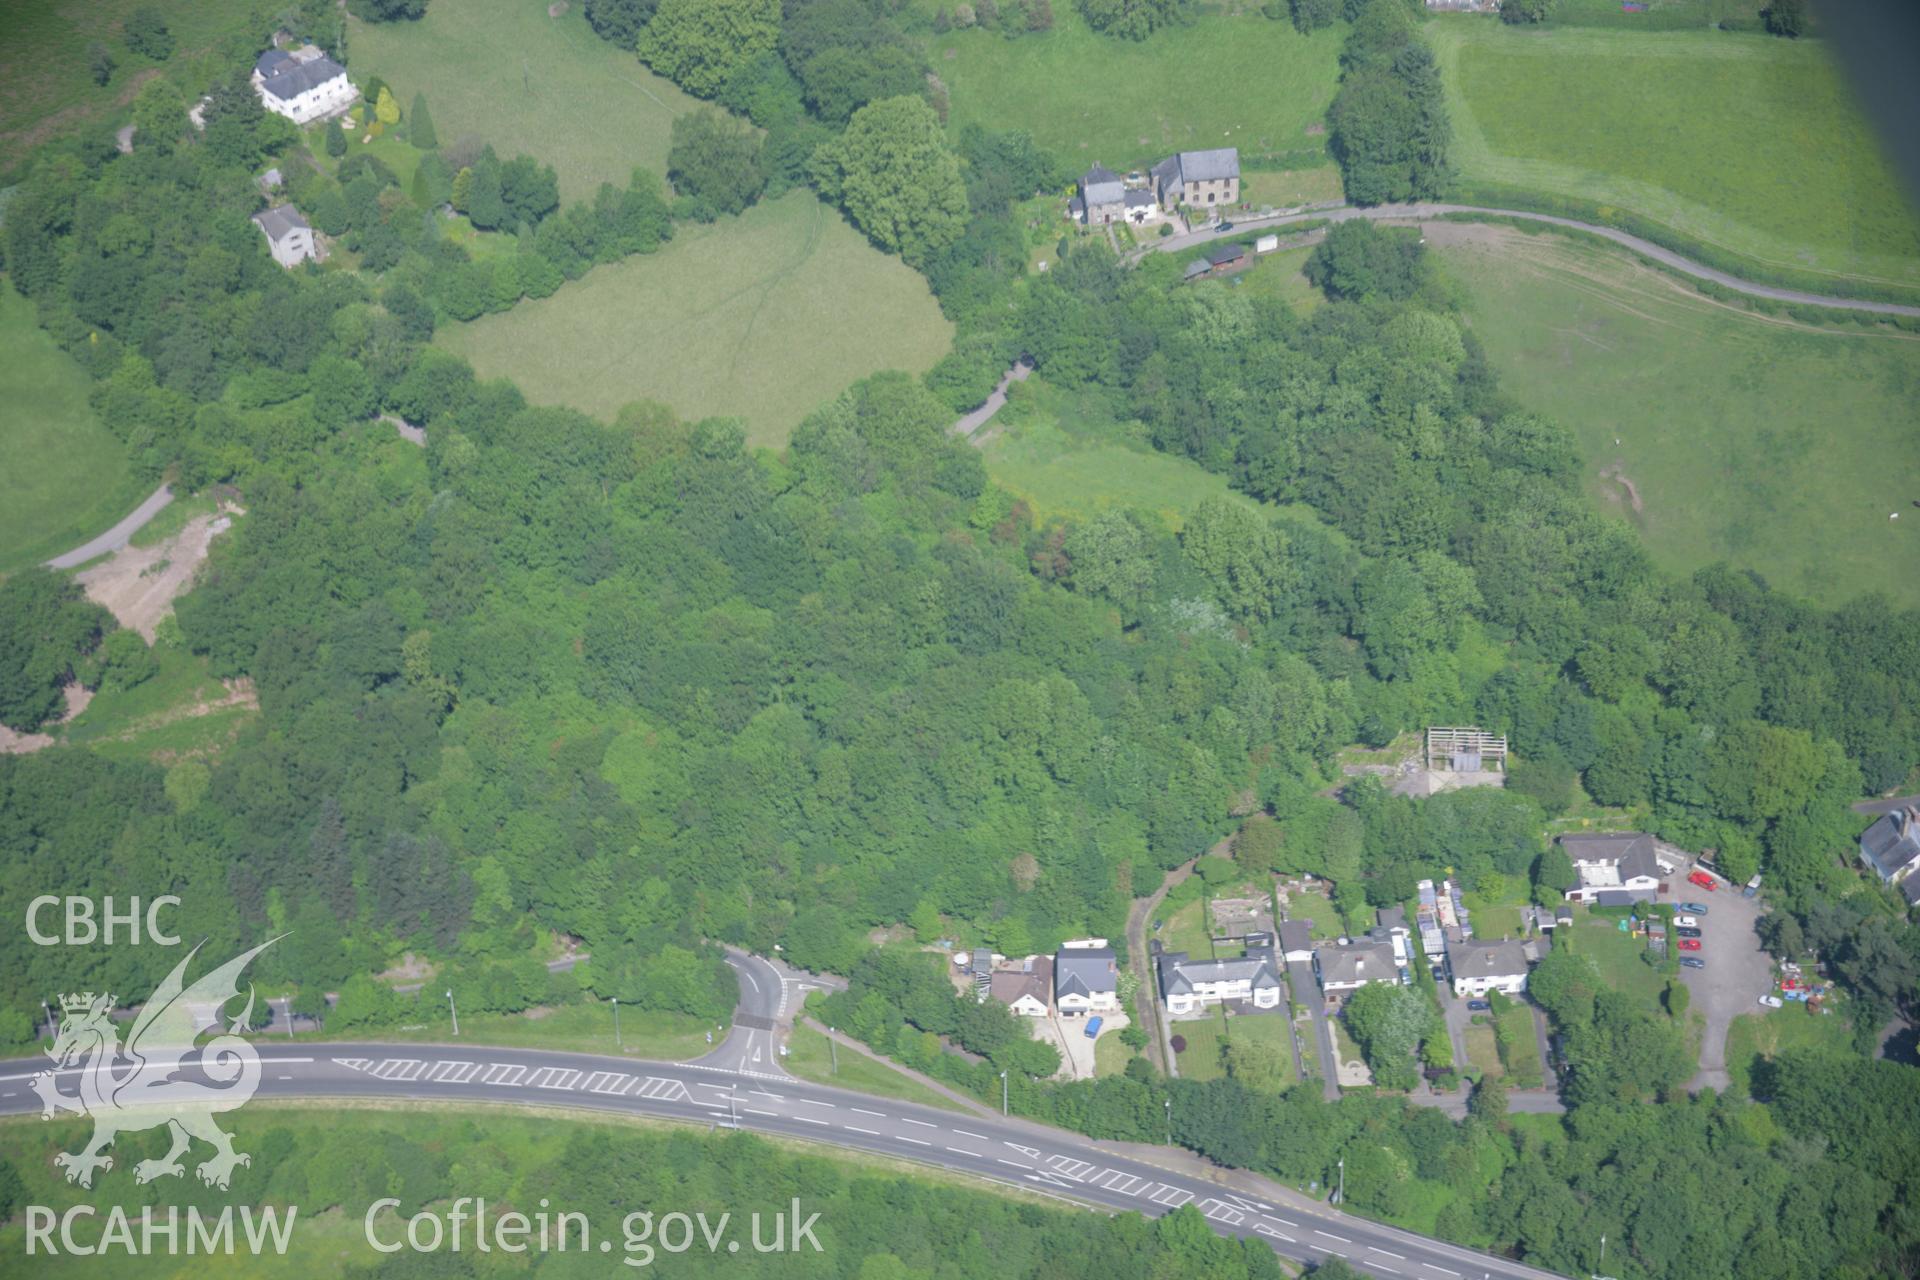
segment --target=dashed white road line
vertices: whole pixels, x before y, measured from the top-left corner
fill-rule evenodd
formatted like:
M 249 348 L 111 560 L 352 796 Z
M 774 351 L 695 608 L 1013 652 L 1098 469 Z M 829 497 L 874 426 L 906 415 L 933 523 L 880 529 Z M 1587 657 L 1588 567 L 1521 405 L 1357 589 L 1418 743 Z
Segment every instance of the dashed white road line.
M 1031 1171 L 1031 1166 L 1014 1161 L 1000 1158 L 996 1161 L 1002 1164 L 1021 1169 Z
M 1382 1249 L 1377 1246 L 1367 1246 L 1371 1251 L 1398 1260 L 1405 1260 L 1404 1256 Z
M 988 1140 L 985 1136 L 955 1128 L 952 1132 L 960 1136 L 984 1141 Z
M 939 1127 L 935 1124 L 919 1120 L 903 1117 L 904 1123 L 921 1127 L 934 1128 Z
M 823 1107 L 830 1109 L 837 1109 L 836 1104 L 807 1098 L 801 1098 L 797 1101 L 804 1105 L 811 1105 Z
M 1349 1244 L 1353 1243 L 1349 1239 L 1332 1234 L 1319 1229 L 1314 1229 L 1314 1233 L 1330 1239 L 1338 1241 L 1344 1244 Z
M 933 1144 L 927 1141 L 902 1135 L 895 1135 L 897 1140 L 915 1145 L 932 1146 Z
M 800 1122 L 812 1124 L 818 1126 L 825 1127 L 830 1123 L 825 1120 L 799 1116 L 791 1117 Z
M 1429 1262 L 1423 1262 L 1422 1265 L 1447 1275 L 1458 1277 L 1461 1273 Z
M 963 1155 L 976 1158 L 983 1158 L 976 1153 L 959 1148 L 949 1146 L 944 1149 L 951 1153 Z
M 850 1109 L 855 1112 L 866 1115 L 884 1118 L 885 1114 L 880 1112 L 858 1107 L 851 1107 Z
M 770 1111 L 752 1108 L 742 1108 L 742 1110 L 749 1114 L 771 1117 L 777 1117 L 778 1113 Z
M 878 1131 L 873 1130 L 851 1125 L 844 1126 L 848 1131 L 863 1134 L 869 1136 L 880 1136 Z

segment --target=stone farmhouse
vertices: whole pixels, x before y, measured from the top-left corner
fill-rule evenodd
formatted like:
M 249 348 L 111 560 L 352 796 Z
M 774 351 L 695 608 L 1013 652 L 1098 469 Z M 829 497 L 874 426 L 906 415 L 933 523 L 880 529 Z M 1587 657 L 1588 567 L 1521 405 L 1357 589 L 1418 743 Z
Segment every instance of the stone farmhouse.
M 307 45 L 290 52 L 275 48 L 261 54 L 249 78 L 266 109 L 302 125 L 348 110 L 360 95 L 344 68 L 313 45 Z
M 1076 219 L 1089 226 L 1105 225 L 1120 222 L 1142 223 L 1159 212 L 1152 193 L 1143 187 L 1129 184 L 1117 174 L 1097 163 L 1079 179 L 1079 194 L 1070 201 L 1070 211 Z
M 1208 210 L 1237 203 L 1240 197 L 1240 166 L 1236 147 L 1201 151 L 1181 152 L 1155 165 L 1150 174 L 1151 184 L 1161 207 L 1170 209 L 1183 204 L 1193 209 Z

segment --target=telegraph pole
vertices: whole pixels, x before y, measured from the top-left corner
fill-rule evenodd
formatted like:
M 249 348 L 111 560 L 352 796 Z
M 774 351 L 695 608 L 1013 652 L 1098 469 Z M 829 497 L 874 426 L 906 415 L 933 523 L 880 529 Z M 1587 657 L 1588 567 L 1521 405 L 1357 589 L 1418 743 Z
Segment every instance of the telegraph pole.
M 1173 1141 L 1171 1129 L 1171 1098 L 1169 1097 L 1163 1100 L 1164 1104 L 1166 1121 L 1167 1145 L 1173 1145 Z
M 50 1041 L 57 1041 L 57 1025 L 54 1019 L 47 1001 L 42 998 L 43 1011 L 46 1017 Z

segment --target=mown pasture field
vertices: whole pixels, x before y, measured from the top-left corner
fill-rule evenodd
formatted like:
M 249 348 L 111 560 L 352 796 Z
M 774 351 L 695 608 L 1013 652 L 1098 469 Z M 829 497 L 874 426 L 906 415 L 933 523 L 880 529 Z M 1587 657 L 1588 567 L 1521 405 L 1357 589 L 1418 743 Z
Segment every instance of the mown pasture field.
M 1443 70 L 1454 131 L 1452 158 L 1467 192 L 1497 199 L 1501 187 L 1567 198 L 1636 215 L 1688 238 L 1771 270 L 1828 280 L 1836 290 L 1920 286 L 1920 218 L 1906 198 L 1834 57 L 1822 42 L 1708 31 L 1645 32 L 1558 28 L 1524 31 L 1472 18 L 1447 17 L 1426 27 Z
M 1657 561 L 1681 574 L 1720 560 L 1757 572 L 1780 589 L 1829 606 L 1873 590 L 1904 604 L 1920 604 L 1920 490 L 1912 468 L 1888 463 L 1912 455 L 1920 439 L 1920 337 L 1883 331 L 1832 330 L 1753 313 L 1715 301 L 1617 251 L 1498 228 L 1429 223 L 1427 234 L 1447 273 L 1463 286 L 1470 326 L 1489 352 L 1505 387 L 1524 405 L 1568 424 L 1579 439 L 1593 501 L 1633 522 Z
M 1173 150 L 1237 146 L 1243 154 L 1320 151 L 1325 143 L 1320 128 L 1336 87 L 1344 23 L 1303 37 L 1288 22 L 1268 20 L 1258 12 L 1206 16 L 1138 43 L 1093 33 L 1071 3 L 1055 3 L 1053 30 L 1012 39 L 984 30 L 955 31 L 931 38 L 928 56 L 933 69 L 950 90 L 950 130 L 976 122 L 991 128 L 1023 128 L 1078 171 L 1098 161 L 1116 169 L 1151 163 Z
M 665 79 L 655 76 L 632 54 L 601 40 L 586 23 L 581 5 L 570 5 L 559 17 L 549 17 L 547 6 L 510 0 L 436 0 L 417 22 L 349 23 L 349 68 L 359 84 L 375 74 L 393 86 L 402 110 L 410 108 L 415 92 L 424 92 L 442 147 L 470 138 L 491 144 L 503 158 L 522 152 L 555 167 L 565 201 L 589 197 L 603 181 L 625 186 L 635 166 L 664 175 L 672 118 L 700 104 Z
M 753 444 L 780 445 L 798 421 L 863 376 L 890 368 L 920 374 L 946 353 L 953 333 L 920 275 L 874 248 L 839 215 L 803 190 L 712 225 L 678 225 L 675 239 L 657 253 L 602 266 L 553 295 L 468 324 L 444 326 L 436 341 L 469 359 L 484 377 L 510 376 L 533 403 L 562 403 L 607 419 L 623 404 L 644 399 L 662 401 L 688 420 L 719 414 L 743 418 Z
M 0 280 L 0 403 L 6 407 L 0 414 L 0 570 L 11 570 L 61 552 L 105 530 L 145 497 L 142 484 L 131 476 L 123 445 L 93 416 L 88 397 L 90 383 L 85 371 L 40 328 L 34 306 L 6 281 Z

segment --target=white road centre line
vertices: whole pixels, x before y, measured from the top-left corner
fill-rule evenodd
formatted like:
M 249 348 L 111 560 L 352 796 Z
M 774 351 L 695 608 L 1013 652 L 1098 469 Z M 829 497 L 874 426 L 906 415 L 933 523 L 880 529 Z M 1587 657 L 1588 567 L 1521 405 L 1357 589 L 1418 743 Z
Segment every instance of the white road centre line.
M 944 1149 L 951 1153 L 963 1155 L 978 1158 L 983 1158 L 977 1153 L 950 1146 L 948 1146 Z
M 755 1089 L 750 1091 L 752 1092 L 775 1101 L 784 1101 L 784 1096 L 771 1093 L 767 1091 L 759 1089 Z
M 816 1119 L 808 1117 L 799 1116 L 791 1117 L 800 1122 L 807 1123 L 823 1127 L 828 1126 L 829 1122 L 823 1119 Z
M 1335 1240 L 1344 1244 L 1352 1244 L 1350 1240 L 1319 1229 L 1314 1229 L 1314 1233 L 1329 1239 Z
M 1031 1171 L 1031 1166 L 1025 1165 L 1015 1161 L 1007 1160 L 1003 1158 L 997 1158 L 997 1162 L 1008 1166 Z
M 960 1136 L 984 1141 L 988 1140 L 985 1136 L 955 1128 L 952 1132 Z
M 820 1101 L 812 1099 L 802 1098 L 797 1100 L 800 1104 L 824 1107 L 830 1109 L 837 1109 L 837 1105 L 829 1102 Z
M 1428 1262 L 1423 1262 L 1419 1264 L 1447 1275 L 1458 1277 L 1462 1273 Z
M 920 1127 L 935 1128 L 940 1127 L 935 1124 L 919 1120 L 903 1117 L 904 1123 Z
M 880 1136 L 878 1131 L 850 1125 L 844 1127 L 849 1131 L 870 1136 Z
M 933 1144 L 927 1141 L 902 1135 L 895 1135 L 897 1140 L 915 1145 L 932 1146 Z
M 885 1113 L 883 1113 L 859 1107 L 851 1107 L 850 1110 L 862 1114 L 881 1118 L 885 1118 Z
M 1398 1260 L 1405 1260 L 1404 1256 L 1382 1249 L 1377 1246 L 1367 1246 L 1371 1251 Z
M 772 1117 L 777 1117 L 778 1113 L 752 1108 L 743 1108 L 741 1109 L 749 1114 Z
M 1396 1269 L 1380 1262 L 1369 1260 L 1366 1264 L 1370 1269 L 1396 1275 L 1400 1274 Z
M 293 1078 L 292 1074 L 284 1073 L 278 1073 L 276 1078 L 283 1080 L 289 1080 Z M 12 1096 L 12 1094 L 10 1093 L 5 1096 Z

